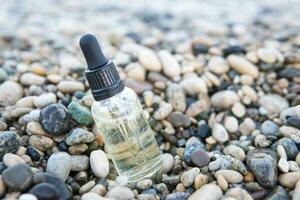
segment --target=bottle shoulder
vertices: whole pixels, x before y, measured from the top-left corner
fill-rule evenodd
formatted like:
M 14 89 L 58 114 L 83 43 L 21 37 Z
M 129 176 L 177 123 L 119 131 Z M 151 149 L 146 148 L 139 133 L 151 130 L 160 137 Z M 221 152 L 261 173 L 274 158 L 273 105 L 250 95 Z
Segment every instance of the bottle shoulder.
M 111 119 L 138 114 L 138 113 L 142 112 L 142 107 L 138 98 L 136 94 L 132 89 L 125 87 L 123 91 L 116 95 L 110 98 L 102 100 L 103 101 L 95 101 L 92 106 L 91 109 L 93 116 L 99 118 L 107 119 Z

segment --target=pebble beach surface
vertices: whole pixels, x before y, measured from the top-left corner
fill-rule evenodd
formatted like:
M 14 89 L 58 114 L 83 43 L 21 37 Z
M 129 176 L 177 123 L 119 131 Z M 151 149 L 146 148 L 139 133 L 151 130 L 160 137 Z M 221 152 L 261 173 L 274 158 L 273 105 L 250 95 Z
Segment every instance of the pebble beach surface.
M 134 200 L 279 200 L 300 200 L 300 33 L 299 2 L 295 1 L 230 1 L 226 3 L 220 0 L 200 1 L 153 1 L 149 2 L 117 1 L 112 2 L 96 1 L 32 1 L 12 1 L 1 2 L 0 14 L 0 198 L 11 200 Z M 127 184 L 126 177 L 119 177 L 107 153 L 102 135 L 95 126 L 89 109 L 94 101 L 84 74 L 86 66 L 78 44 L 79 38 L 86 33 L 92 33 L 97 36 L 104 52 L 115 64 L 126 86 L 131 88 L 138 94 L 161 151 L 163 159 L 161 171 L 154 179 L 145 178 L 134 185 Z

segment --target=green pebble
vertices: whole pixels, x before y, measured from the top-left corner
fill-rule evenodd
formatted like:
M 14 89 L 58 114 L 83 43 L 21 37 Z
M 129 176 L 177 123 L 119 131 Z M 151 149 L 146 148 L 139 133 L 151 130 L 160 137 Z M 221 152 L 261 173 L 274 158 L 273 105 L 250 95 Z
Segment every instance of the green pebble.
M 91 113 L 88 108 L 85 107 L 76 102 L 71 102 L 68 106 L 68 110 L 72 117 L 79 125 L 88 126 L 94 123 L 93 119 Z

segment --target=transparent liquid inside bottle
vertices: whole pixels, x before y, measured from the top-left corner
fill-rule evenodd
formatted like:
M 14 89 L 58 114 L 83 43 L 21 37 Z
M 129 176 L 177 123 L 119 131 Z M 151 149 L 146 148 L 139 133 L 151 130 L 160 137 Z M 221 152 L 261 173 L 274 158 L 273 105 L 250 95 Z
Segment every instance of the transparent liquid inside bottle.
M 125 88 L 122 92 L 110 98 L 94 103 L 92 107 L 92 112 L 96 125 L 104 136 L 106 148 L 107 152 L 112 159 L 117 171 L 120 176 L 126 176 L 129 182 L 135 182 L 141 179 L 152 176 L 160 169 L 162 161 L 159 148 L 154 137 L 154 134 L 143 114 L 143 111 L 139 100 L 134 92 L 130 88 Z

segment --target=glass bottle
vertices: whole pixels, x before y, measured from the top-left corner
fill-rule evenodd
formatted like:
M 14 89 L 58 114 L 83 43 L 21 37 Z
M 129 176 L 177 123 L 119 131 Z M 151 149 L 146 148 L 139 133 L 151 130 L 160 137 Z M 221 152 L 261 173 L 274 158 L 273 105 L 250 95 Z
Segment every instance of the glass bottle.
M 103 54 L 95 37 L 89 34 L 81 37 L 80 45 L 88 64 L 88 69 L 86 72 L 87 79 L 90 85 L 95 100 L 91 109 L 92 114 L 97 127 L 104 136 L 106 150 L 113 162 L 119 175 L 127 177 L 128 182 L 135 182 L 144 178 L 153 176 L 161 167 L 162 160 L 159 148 L 154 137 L 154 134 L 145 116 L 140 102 L 134 91 L 129 88 L 125 87 L 123 82 L 120 78 L 116 69 L 112 62 L 107 60 Z

